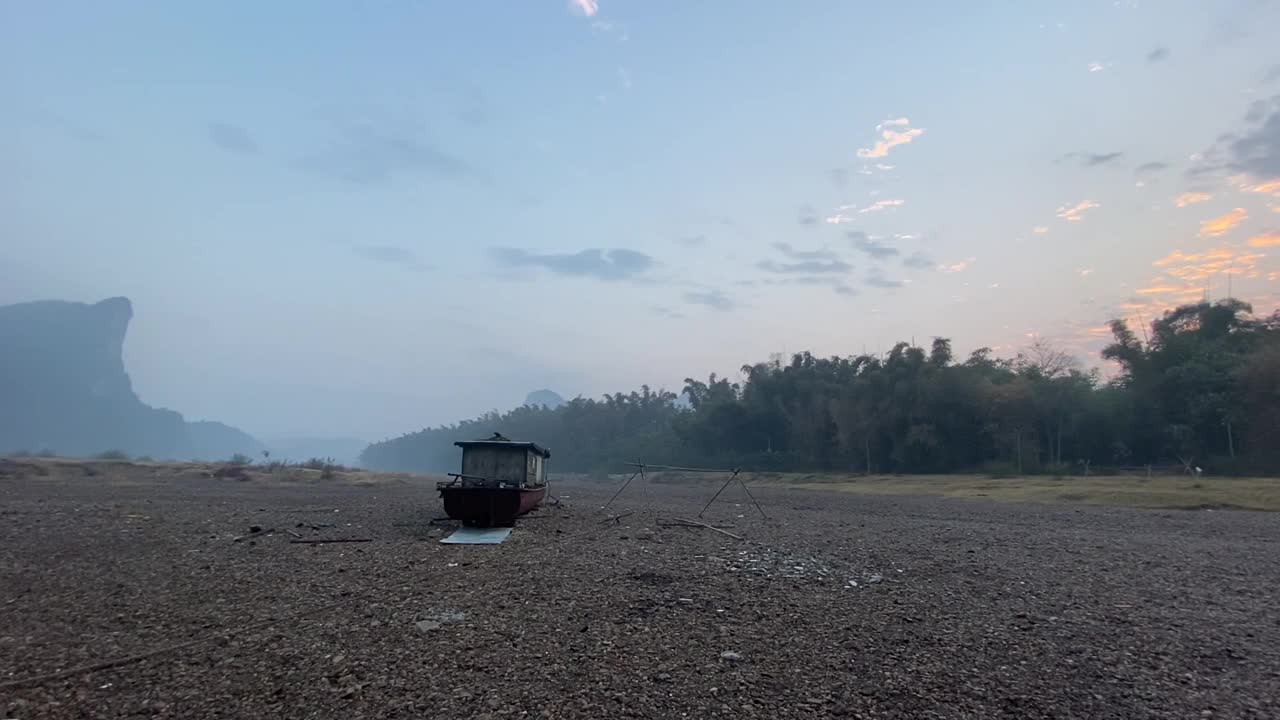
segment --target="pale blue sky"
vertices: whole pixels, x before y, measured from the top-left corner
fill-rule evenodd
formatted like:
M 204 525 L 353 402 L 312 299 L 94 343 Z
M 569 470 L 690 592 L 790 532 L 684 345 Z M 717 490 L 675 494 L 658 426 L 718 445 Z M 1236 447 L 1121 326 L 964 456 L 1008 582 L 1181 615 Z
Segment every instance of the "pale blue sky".
M 373 439 L 517 404 L 529 390 L 548 386 L 568 396 L 661 385 L 806 348 L 824 355 L 886 350 L 895 340 L 950 335 L 961 353 L 986 344 L 1010 355 L 1039 334 L 1086 356 L 1097 353 L 1106 319 L 1149 315 L 1180 300 L 1231 289 L 1269 312 L 1277 300 L 1280 212 L 1280 111 L 1280 4 L 1272 0 L 1069 2 L 713 2 L 513 0 L 507 2 L 3 3 L 0 13 L 0 302 L 130 296 L 136 307 L 125 358 L 143 400 L 264 434 L 350 434 Z

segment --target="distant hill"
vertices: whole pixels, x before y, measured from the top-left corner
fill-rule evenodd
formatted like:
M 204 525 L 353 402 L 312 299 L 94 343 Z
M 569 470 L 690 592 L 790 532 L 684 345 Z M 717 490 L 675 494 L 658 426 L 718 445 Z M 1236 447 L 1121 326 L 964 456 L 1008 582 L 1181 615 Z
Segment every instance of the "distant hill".
M 565 399 L 557 393 L 548 389 L 540 389 L 529 393 L 526 397 L 524 404 L 530 406 L 542 406 L 551 409 L 555 409 L 565 404 Z
M 215 422 L 186 422 L 180 413 L 143 404 L 134 392 L 122 358 L 123 345 L 133 310 L 128 298 L 116 297 L 93 304 L 47 300 L 0 307 L 0 409 L 0 454 L 22 450 L 37 452 L 47 450 L 66 456 L 87 456 L 111 450 L 160 458 L 193 459 L 224 459 L 237 452 L 256 456 L 263 448 L 257 440 L 234 428 Z
M 273 459 L 301 462 L 313 458 L 331 459 L 340 465 L 353 466 L 358 464 L 360 454 L 369 443 L 355 438 L 337 437 L 333 438 L 271 438 L 265 439 Z

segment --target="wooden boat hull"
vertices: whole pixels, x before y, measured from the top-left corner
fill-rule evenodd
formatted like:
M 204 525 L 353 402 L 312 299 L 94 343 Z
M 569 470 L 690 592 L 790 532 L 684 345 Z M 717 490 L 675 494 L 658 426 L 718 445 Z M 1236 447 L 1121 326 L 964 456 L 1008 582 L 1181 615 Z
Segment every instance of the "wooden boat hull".
M 448 486 L 439 489 L 447 516 L 469 525 L 486 527 L 512 525 L 516 518 L 529 512 L 538 506 L 546 496 L 546 485 L 532 488 L 504 488 Z

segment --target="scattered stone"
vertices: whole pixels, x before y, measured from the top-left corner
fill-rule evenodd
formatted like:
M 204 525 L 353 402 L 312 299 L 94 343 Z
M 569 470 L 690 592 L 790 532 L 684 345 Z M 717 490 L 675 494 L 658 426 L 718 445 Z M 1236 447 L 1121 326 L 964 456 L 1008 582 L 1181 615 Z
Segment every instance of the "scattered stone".
M 742 656 L 738 653 L 730 651 L 725 651 L 720 654 L 720 658 L 727 661 L 732 662 L 738 662 L 742 660 Z

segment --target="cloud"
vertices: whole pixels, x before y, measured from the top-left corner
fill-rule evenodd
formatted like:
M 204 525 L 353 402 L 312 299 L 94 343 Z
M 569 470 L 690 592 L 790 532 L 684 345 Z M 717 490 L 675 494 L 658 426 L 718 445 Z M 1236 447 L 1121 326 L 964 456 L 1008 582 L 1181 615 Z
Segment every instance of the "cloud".
M 873 269 L 867 276 L 864 281 L 869 286 L 880 288 L 899 288 L 905 285 L 904 281 L 886 278 L 881 275 L 879 271 Z
M 492 251 L 499 264 L 509 267 L 538 267 L 560 275 L 576 277 L 590 277 L 604 281 L 616 281 L 636 278 L 654 267 L 656 263 L 649 255 L 632 250 L 619 248 L 607 249 L 588 249 L 573 253 L 549 253 L 541 254 L 518 248 L 498 247 Z
M 879 200 L 864 208 L 858 210 L 858 214 L 865 214 L 875 212 L 879 212 L 889 208 L 899 207 L 905 204 L 905 200 L 899 199 L 886 199 L 884 200 Z
M 824 219 L 825 224 L 843 224 L 853 222 L 853 218 L 842 213 L 837 213 L 834 215 L 829 216 Z
M 316 174 L 332 176 L 347 181 L 362 184 L 374 184 L 388 181 L 398 176 L 427 176 L 439 178 L 458 178 L 469 173 L 466 164 L 457 157 L 412 138 L 385 134 L 369 126 L 354 126 L 344 129 L 339 140 L 330 147 L 303 160 L 299 167 Z
M 1100 62 L 1091 62 L 1088 66 L 1088 71 L 1091 73 L 1095 73 L 1104 71 L 1108 66 Z
M 1276 198 L 1280 198 L 1280 179 L 1272 181 L 1261 183 L 1254 185 L 1246 185 L 1241 187 L 1242 190 L 1249 193 L 1269 195 Z
M 909 128 L 910 121 L 904 117 L 885 121 L 875 127 L 881 138 L 870 148 L 861 148 L 857 150 L 857 157 L 863 159 L 873 159 L 886 157 L 893 147 L 908 144 L 918 137 L 924 134 L 925 130 L 921 128 Z M 893 128 L 906 128 L 903 130 L 897 130 Z
M 811 206 L 806 204 L 801 206 L 798 212 L 797 221 L 800 225 L 807 226 L 813 226 L 817 224 L 819 219 L 815 209 Z
M 355 252 L 366 259 L 382 263 L 398 265 L 410 270 L 421 271 L 428 269 L 427 265 L 421 261 L 415 252 L 407 248 L 396 246 L 362 246 L 355 248 Z
M 1063 155 L 1058 162 L 1071 161 L 1077 162 L 1083 167 L 1095 167 L 1110 164 L 1122 158 L 1125 153 L 1117 152 L 1102 153 L 1070 152 Z
M 1219 247 L 1199 253 L 1187 254 L 1177 250 L 1153 263 L 1156 267 L 1160 267 L 1165 275 L 1187 283 L 1194 283 L 1194 289 L 1200 289 L 1202 281 L 1223 273 L 1256 277 L 1258 261 L 1263 258 L 1264 254 L 1243 252 L 1227 247 Z M 1145 292 L 1141 294 L 1155 294 L 1152 292 Z
M 945 273 L 957 273 L 965 271 L 976 260 L 973 256 L 949 265 L 940 265 L 938 269 Z
M 1218 170 L 1226 170 L 1245 174 L 1262 182 L 1268 182 L 1280 177 L 1280 93 L 1269 98 L 1251 103 L 1243 119 L 1245 129 L 1221 135 L 1215 144 L 1199 156 L 1200 163 L 1189 171 L 1194 176 Z
M 758 268 L 767 272 L 782 274 L 797 273 L 811 274 L 816 273 L 846 273 L 852 270 L 852 266 L 842 260 L 808 260 L 792 263 L 777 263 L 768 259 L 757 264 Z
M 837 294 L 850 297 L 858 295 L 857 290 L 847 284 L 842 283 L 834 286 L 833 289 Z
M 1175 205 L 1179 208 L 1184 208 L 1194 204 L 1211 200 L 1213 196 L 1211 194 L 1200 192 L 1186 192 L 1175 198 Z
M 663 306 L 653 306 L 650 311 L 659 316 L 670 319 L 682 319 L 686 317 L 683 313 L 677 311 Z
M 1135 168 L 1135 173 L 1140 174 L 1145 174 L 1159 172 L 1168 169 L 1169 164 L 1161 161 L 1154 161 L 1150 162 L 1144 163 Z
M 1280 230 L 1268 230 L 1249 238 L 1248 243 L 1251 247 L 1260 248 L 1280 247 Z
M 1072 222 L 1077 222 L 1081 220 L 1084 213 L 1092 209 L 1099 207 L 1101 205 L 1089 200 L 1085 200 L 1071 207 L 1063 206 L 1059 207 L 1056 211 L 1056 217 Z
M 1242 208 L 1236 208 L 1226 214 L 1202 222 L 1199 234 L 1203 237 L 1218 237 L 1236 228 L 1248 218 L 1248 212 Z
M 821 259 L 835 259 L 836 257 L 832 251 L 824 248 L 816 250 L 798 250 L 788 243 L 784 242 L 776 242 L 771 244 L 772 247 L 788 257 L 794 259 L 806 260 Z
M 1050 232 L 1050 228 L 1046 226 L 1037 226 L 1032 229 L 1033 234 L 1046 234 Z
M 900 254 L 898 249 L 883 244 L 869 238 L 863 232 L 849 233 L 855 247 L 865 253 L 874 259 L 879 260 L 896 256 Z
M 705 245 L 708 241 L 707 235 L 702 234 L 697 235 L 682 237 L 675 240 L 676 243 L 682 246 L 690 248 Z
M 712 290 L 708 291 L 692 291 L 682 294 L 686 303 L 705 306 L 718 311 L 728 311 L 736 308 L 738 304 L 719 290 Z
M 1161 46 L 1153 49 L 1146 54 L 1146 60 L 1150 63 L 1155 63 L 1160 62 L 1168 58 L 1170 52 L 1168 48 Z
M 569 0 L 569 6 L 574 10 L 587 17 L 593 17 L 597 15 L 599 11 L 599 5 L 598 0 Z
M 1093 268 L 1086 268 L 1078 270 L 1078 274 L 1079 274 L 1081 278 L 1084 278 L 1095 272 Z
M 210 124 L 207 131 L 209 140 L 216 146 L 225 151 L 242 154 L 256 154 L 259 150 L 258 145 L 245 129 L 233 125 L 219 122 Z
M 915 269 L 927 269 L 935 266 L 934 261 L 922 253 L 917 252 L 903 259 L 903 265 L 908 268 Z

